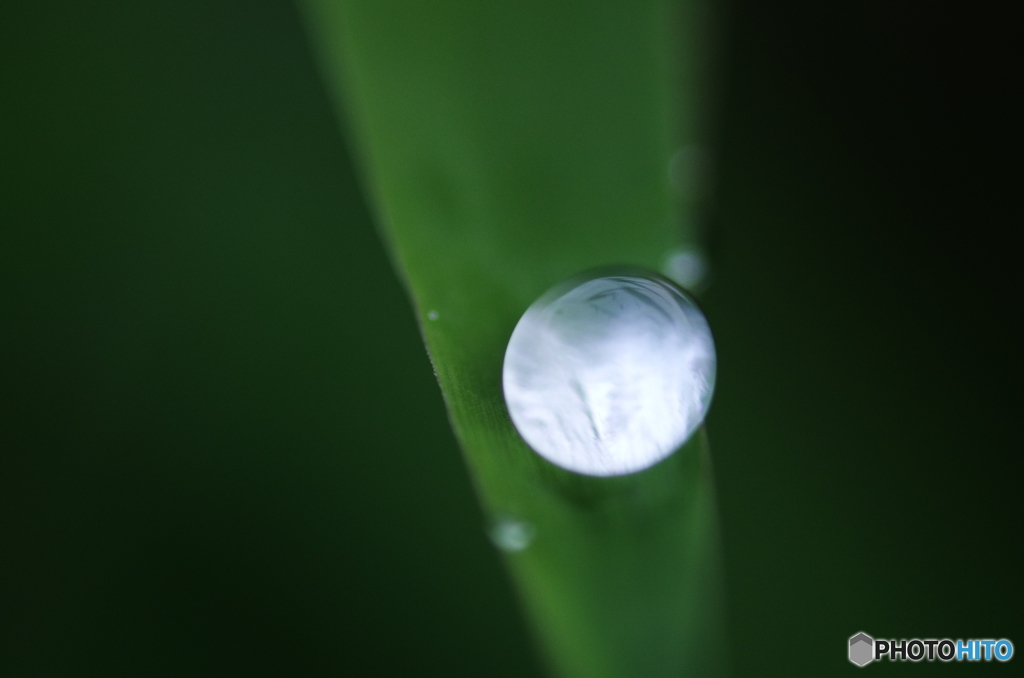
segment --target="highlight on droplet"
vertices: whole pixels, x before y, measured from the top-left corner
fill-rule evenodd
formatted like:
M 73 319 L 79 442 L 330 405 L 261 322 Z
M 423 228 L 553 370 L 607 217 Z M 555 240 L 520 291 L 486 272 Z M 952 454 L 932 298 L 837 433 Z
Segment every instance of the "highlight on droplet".
M 512 421 L 527 444 L 542 457 L 564 469 L 589 476 L 617 476 L 641 471 L 664 459 L 685 443 L 703 422 L 714 392 L 716 359 L 714 343 L 708 323 L 693 298 L 668 279 L 643 269 L 621 268 L 588 273 L 556 286 L 535 302 L 520 319 L 507 345 L 503 368 L 503 391 Z

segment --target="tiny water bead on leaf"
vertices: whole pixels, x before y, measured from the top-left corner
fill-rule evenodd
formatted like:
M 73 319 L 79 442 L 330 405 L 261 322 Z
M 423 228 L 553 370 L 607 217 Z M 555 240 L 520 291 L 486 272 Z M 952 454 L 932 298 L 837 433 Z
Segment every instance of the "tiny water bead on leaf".
M 715 382 L 716 356 L 711 332 L 703 313 L 690 296 L 668 279 L 640 269 L 614 269 L 578 277 L 554 287 L 531 306 L 516 325 L 506 350 L 503 369 L 503 390 L 511 418 L 522 438 L 542 457 L 564 469 L 589 476 L 617 476 L 641 471 L 665 458 L 687 441 L 704 419 L 712 397 Z
M 699 291 L 706 285 L 708 274 L 708 267 L 706 258 L 699 248 L 691 247 L 685 247 L 672 250 L 666 257 L 663 269 L 665 275 L 686 289 L 693 291 Z
M 532 525 L 524 521 L 508 517 L 503 517 L 495 520 L 490 530 L 490 536 L 494 544 L 500 549 L 507 552 L 517 552 L 525 550 L 533 540 L 535 535 L 535 530 Z

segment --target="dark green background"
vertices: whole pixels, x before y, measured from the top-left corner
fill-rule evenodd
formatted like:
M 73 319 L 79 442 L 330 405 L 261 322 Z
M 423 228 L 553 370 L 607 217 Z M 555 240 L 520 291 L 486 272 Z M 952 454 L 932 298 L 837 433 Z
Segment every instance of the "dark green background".
M 484 533 L 408 303 L 376 237 L 294 6 L 284 2 L 140 3 L 4 4 L 0 24 L 0 675 L 357 675 L 524 676 L 538 672 L 511 590 Z M 718 197 L 712 225 L 714 280 L 705 301 L 720 353 L 719 389 L 709 424 L 719 487 L 733 652 L 737 675 L 826 675 L 854 669 L 845 659 L 846 638 L 860 629 L 879 637 L 1008 637 L 1024 648 L 1021 592 L 1021 404 L 1019 228 L 1020 157 L 1011 145 L 1009 46 L 998 34 L 999 18 L 951 13 L 923 3 L 788 2 L 734 4 L 722 79 Z M 889 665 L 864 670 L 951 670 L 955 667 Z

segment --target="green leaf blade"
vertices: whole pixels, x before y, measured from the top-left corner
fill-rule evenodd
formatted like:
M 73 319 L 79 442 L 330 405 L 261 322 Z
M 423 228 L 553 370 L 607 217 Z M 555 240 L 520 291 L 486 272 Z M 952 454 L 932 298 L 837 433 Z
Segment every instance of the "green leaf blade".
M 606 479 L 582 477 L 558 469 L 530 451 L 511 425 L 502 396 L 501 367 L 508 338 L 525 309 L 552 284 L 596 266 L 626 264 L 657 270 L 683 237 L 667 169 L 679 141 L 671 4 L 663 2 L 617 3 L 378 2 L 309 0 L 306 11 L 329 79 L 343 103 L 385 239 L 414 301 L 437 377 L 485 512 L 495 520 L 515 519 L 536 530 L 532 544 L 506 558 L 552 664 L 564 676 L 675 676 L 692 669 L 709 676 L 721 664 L 714 506 L 705 435 L 700 434 L 667 461 L 634 476 Z

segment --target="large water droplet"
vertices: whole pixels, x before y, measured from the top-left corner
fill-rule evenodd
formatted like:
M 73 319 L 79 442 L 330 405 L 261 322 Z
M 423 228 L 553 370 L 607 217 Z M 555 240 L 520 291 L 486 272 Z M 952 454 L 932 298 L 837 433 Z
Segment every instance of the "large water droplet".
M 712 335 L 702 312 L 690 296 L 664 277 L 634 269 L 623 269 L 577 278 L 555 287 L 532 305 L 517 324 L 506 350 L 503 371 L 504 394 L 513 423 L 526 442 L 541 456 L 564 469 L 592 476 L 616 476 L 640 471 L 667 457 L 693 434 L 705 417 L 714 389 L 716 358 Z

